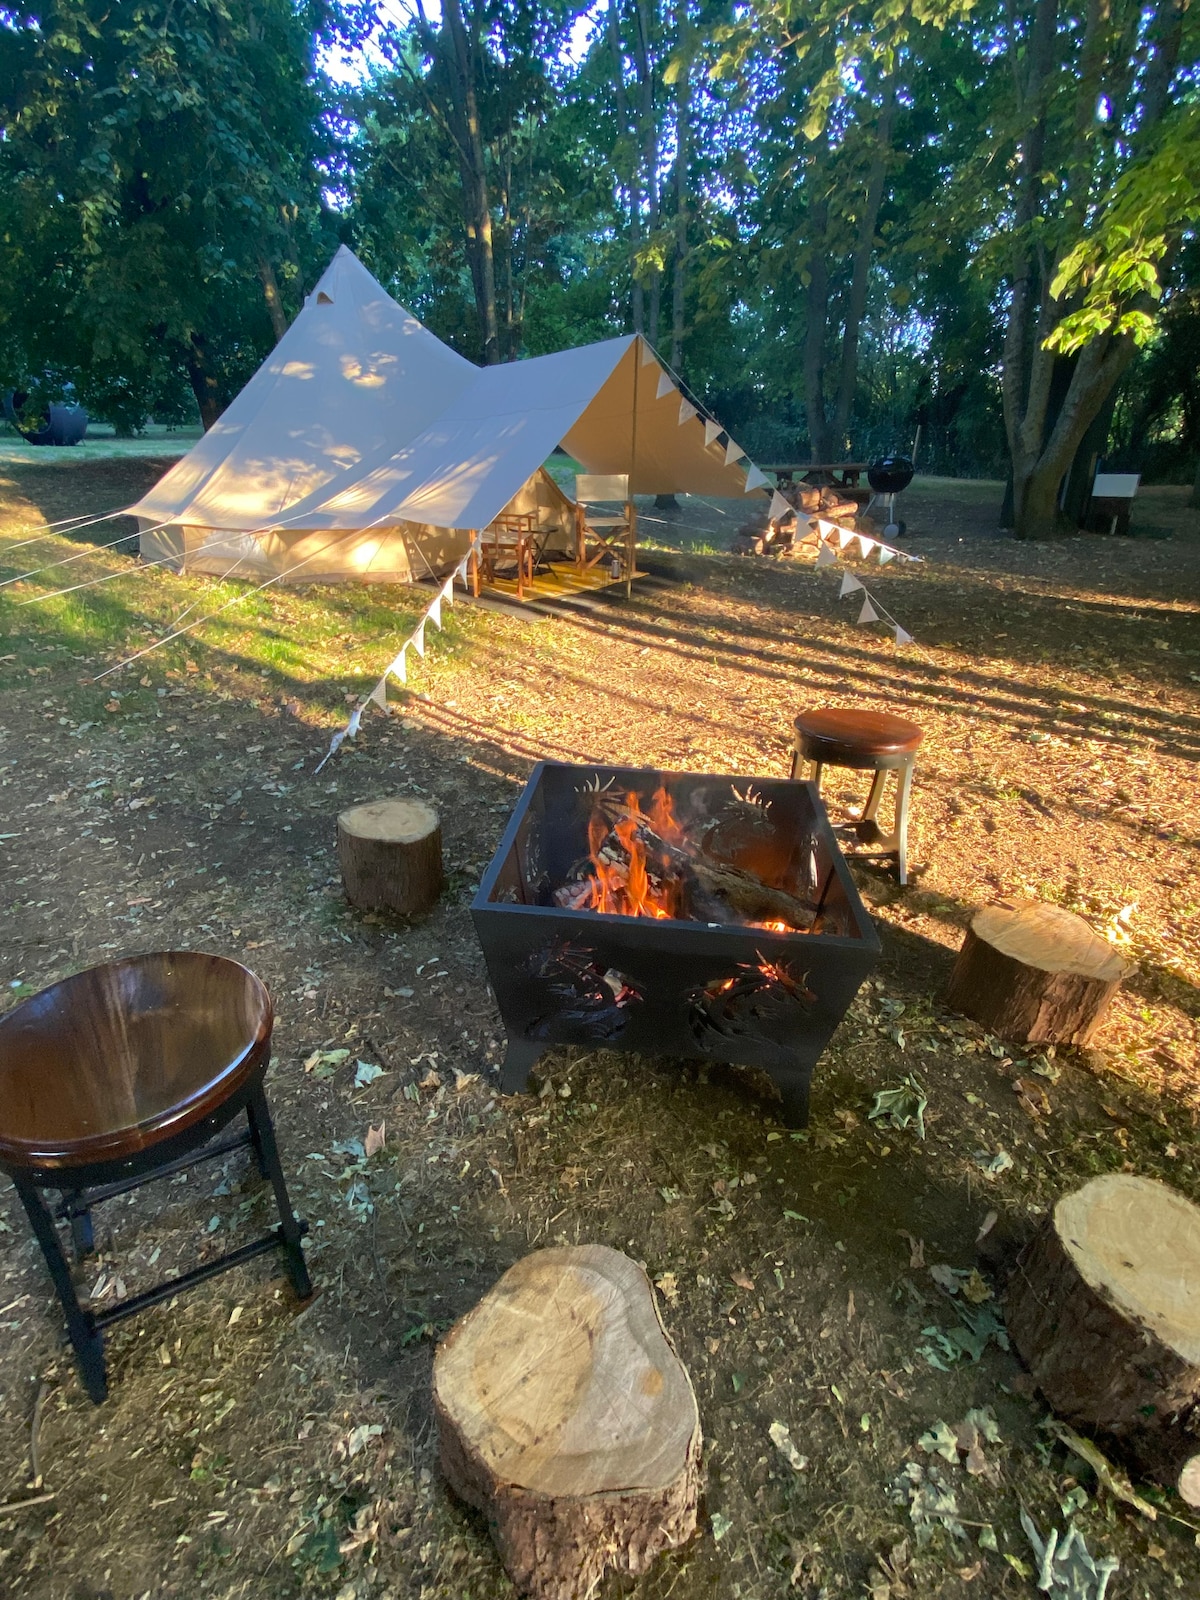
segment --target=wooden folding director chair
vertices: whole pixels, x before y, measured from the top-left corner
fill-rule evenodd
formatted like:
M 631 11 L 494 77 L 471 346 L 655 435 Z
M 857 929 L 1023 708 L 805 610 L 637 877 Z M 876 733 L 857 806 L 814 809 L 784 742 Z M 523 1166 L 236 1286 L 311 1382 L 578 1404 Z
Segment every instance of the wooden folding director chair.
M 614 579 L 624 577 L 628 594 L 635 575 L 636 525 L 636 509 L 629 492 L 629 477 L 617 474 L 593 475 L 579 474 L 575 479 L 576 519 L 576 562 L 581 572 L 608 560 Z

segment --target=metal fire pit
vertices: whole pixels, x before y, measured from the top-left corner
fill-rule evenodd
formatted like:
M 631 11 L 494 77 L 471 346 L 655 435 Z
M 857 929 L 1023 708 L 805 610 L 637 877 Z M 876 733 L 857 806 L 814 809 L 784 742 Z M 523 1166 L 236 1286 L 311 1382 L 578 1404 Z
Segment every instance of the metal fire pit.
M 506 1093 L 526 1089 L 531 1066 L 546 1049 L 573 1044 L 744 1065 L 766 1072 L 781 1094 L 784 1119 L 796 1127 L 807 1124 L 812 1069 L 880 953 L 878 938 L 845 865 L 814 784 L 789 780 L 751 780 L 761 820 L 748 839 L 731 829 L 727 860 L 741 872 L 809 903 L 817 916 L 812 932 L 779 932 L 741 923 L 731 910 L 721 922 L 619 915 L 562 908 L 553 899 L 589 853 L 588 826 L 599 791 L 636 795 L 644 810 L 662 785 L 684 830 L 712 829 L 747 803 L 746 780 L 717 776 L 543 762 L 535 767 L 472 904 L 472 915 L 509 1040 L 501 1084 Z

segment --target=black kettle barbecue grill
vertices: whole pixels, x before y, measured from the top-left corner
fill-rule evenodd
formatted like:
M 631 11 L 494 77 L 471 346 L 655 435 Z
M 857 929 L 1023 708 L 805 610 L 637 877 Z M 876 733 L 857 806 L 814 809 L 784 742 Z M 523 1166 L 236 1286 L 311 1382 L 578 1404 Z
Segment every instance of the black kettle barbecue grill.
M 879 499 L 885 506 L 886 522 L 883 532 L 886 538 L 899 538 L 905 533 L 905 522 L 897 520 L 895 513 L 895 497 L 911 483 L 915 470 L 911 459 L 898 455 L 888 455 L 874 459 L 868 467 L 868 482 L 873 492 L 872 506 Z

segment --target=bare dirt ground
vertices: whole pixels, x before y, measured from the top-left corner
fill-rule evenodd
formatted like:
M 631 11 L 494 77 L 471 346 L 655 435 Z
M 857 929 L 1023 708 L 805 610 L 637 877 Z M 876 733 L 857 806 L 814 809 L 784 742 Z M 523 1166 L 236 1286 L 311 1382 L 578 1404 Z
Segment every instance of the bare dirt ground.
M 922 482 L 905 497 L 913 566 L 848 564 L 916 639 L 901 649 L 882 628 L 854 626 L 861 595 L 838 599 L 839 571 L 697 553 L 726 544 L 739 508 L 695 505 L 647 524 L 656 574 L 624 602 L 572 617 L 531 618 L 457 605 L 396 718 L 373 717 L 318 779 L 313 770 L 346 708 L 379 674 L 426 598 L 403 589 L 271 591 L 98 685 L 94 674 L 238 591 L 138 568 L 127 555 L 57 538 L 31 549 L 38 561 L 84 559 L 0 591 L 0 815 L 5 1005 L 78 968 L 124 952 L 191 945 L 238 956 L 267 980 L 280 1012 L 269 1093 L 319 1296 L 299 1311 L 270 1257 L 115 1328 L 108 1339 L 112 1398 L 96 1410 L 78 1385 L 43 1268 L 11 1188 L 0 1189 L 0 1593 L 31 1600 L 219 1596 L 489 1600 L 512 1594 L 481 1520 L 452 1499 L 438 1475 L 428 1392 L 434 1341 L 515 1258 L 547 1242 L 608 1242 L 646 1264 L 699 1397 L 705 1434 L 706 1510 L 699 1536 L 637 1583 L 611 1580 L 604 1594 L 654 1600 L 1020 1596 L 1037 1592 L 1021 1506 L 1045 1529 L 1075 1520 L 1093 1552 L 1119 1558 L 1112 1598 L 1200 1594 L 1198 1531 L 1179 1503 L 1156 1491 L 1156 1521 L 1115 1500 L 1048 1431 L 995 1314 L 1007 1256 L 1057 1196 L 1094 1173 L 1127 1169 L 1163 1178 L 1200 1201 L 1200 879 L 1195 832 L 1196 757 L 1200 749 L 1200 514 L 1184 510 L 1185 491 L 1148 490 L 1137 503 L 1140 537 L 1019 546 L 995 532 L 996 486 Z M 497 1094 L 501 1032 L 468 916 L 469 898 L 533 761 L 543 755 L 760 776 L 786 771 L 789 720 L 800 705 L 833 702 L 907 710 L 926 730 L 914 802 L 916 872 L 903 892 L 884 869 L 854 869 L 884 939 L 884 958 L 816 1071 L 811 1129 L 793 1134 L 732 1073 L 593 1050 L 547 1055 L 536 1097 Z M 943 1009 L 940 994 L 972 907 L 996 896 L 1046 898 L 1083 912 L 1137 963 L 1093 1049 L 1029 1056 Z M 268 1219 L 262 1187 L 239 1156 L 98 1211 L 101 1250 L 80 1281 L 99 1303 L 192 1263 Z M 429 795 L 442 812 L 450 883 L 436 912 L 412 926 L 351 913 L 335 876 L 334 817 L 343 805 L 394 791 Z M 12 464 L 0 476 L 0 577 L 24 570 L 14 545 L 48 519 L 127 503 L 163 464 L 125 459 L 66 468 Z M 910 1077 L 928 1095 L 927 1138 L 868 1120 L 874 1093 Z M 945 1432 L 986 1407 L 985 1470 L 969 1474 Z M 20 600 L 120 570 L 119 580 L 22 609 Z M 797 1472 L 768 1436 L 782 1422 L 808 1464 Z M 831 806 L 862 797 L 847 775 L 833 773 Z M 384 1148 L 365 1157 L 367 1129 L 384 1127 Z M 357 1088 L 360 1060 L 384 1072 Z

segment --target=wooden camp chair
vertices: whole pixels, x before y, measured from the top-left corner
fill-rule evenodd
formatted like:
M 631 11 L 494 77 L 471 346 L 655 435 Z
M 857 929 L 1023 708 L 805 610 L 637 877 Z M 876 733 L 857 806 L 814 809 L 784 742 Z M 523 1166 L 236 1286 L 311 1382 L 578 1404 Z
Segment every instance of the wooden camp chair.
M 577 566 L 582 573 L 604 561 L 615 562 L 618 576 L 625 576 L 628 591 L 635 569 L 636 529 L 636 509 L 629 492 L 628 475 L 579 475 L 575 477 Z M 620 507 L 619 513 L 613 510 L 614 505 Z
M 545 541 L 545 534 L 540 535 L 536 527 L 534 513 L 505 513 L 497 517 L 483 532 L 480 551 L 480 564 L 485 582 L 494 582 L 501 566 L 512 566 L 515 570 L 518 600 L 523 600 L 525 584 L 532 581 Z

